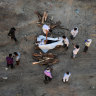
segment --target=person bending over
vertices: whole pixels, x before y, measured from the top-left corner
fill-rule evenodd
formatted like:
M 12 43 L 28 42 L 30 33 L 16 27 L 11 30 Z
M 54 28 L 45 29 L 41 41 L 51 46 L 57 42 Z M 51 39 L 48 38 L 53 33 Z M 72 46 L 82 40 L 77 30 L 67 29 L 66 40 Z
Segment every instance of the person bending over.
M 10 35 L 11 39 L 13 39 L 16 43 L 17 41 L 17 40 L 15 36 L 15 31 L 17 30 L 13 27 L 14 28 L 11 28 L 8 34 L 9 37 Z

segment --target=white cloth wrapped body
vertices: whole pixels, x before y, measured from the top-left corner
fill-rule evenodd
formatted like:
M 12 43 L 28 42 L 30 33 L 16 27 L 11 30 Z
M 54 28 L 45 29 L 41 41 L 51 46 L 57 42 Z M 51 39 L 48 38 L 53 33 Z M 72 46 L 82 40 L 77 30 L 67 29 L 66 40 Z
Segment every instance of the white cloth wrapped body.
M 56 38 L 47 37 L 47 40 L 53 40 L 54 41 L 58 40 L 59 41 L 48 44 L 43 44 L 45 45 L 39 44 L 38 46 L 45 54 L 48 50 L 53 49 L 58 45 L 64 46 L 63 45 L 63 38 L 62 37 Z M 42 39 L 46 40 L 46 37 L 42 35 L 41 34 L 38 38 L 37 36 L 37 41 L 41 41 Z

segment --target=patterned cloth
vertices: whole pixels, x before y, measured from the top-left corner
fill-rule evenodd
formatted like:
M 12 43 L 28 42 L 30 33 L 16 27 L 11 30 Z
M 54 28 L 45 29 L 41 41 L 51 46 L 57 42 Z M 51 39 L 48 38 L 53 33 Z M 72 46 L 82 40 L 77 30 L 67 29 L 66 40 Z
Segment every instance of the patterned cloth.
M 47 70 L 45 70 L 44 73 L 45 75 L 51 78 L 52 78 L 51 72 Z

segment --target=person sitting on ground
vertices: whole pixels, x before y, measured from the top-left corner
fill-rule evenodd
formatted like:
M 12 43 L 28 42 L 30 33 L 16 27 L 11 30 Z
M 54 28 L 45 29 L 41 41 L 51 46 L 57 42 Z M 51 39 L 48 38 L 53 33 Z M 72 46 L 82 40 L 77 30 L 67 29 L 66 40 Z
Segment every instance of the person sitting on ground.
M 50 26 L 49 26 L 45 24 L 44 24 L 42 28 L 44 33 L 45 35 L 46 33 L 46 42 L 47 40 L 47 36 L 50 29 Z
M 8 58 L 7 56 L 6 59 L 7 63 L 7 67 L 8 69 L 10 65 L 12 70 L 13 68 L 13 61 L 12 54 L 9 54 Z
M 20 61 L 20 53 L 18 52 L 14 52 L 14 54 L 16 58 L 15 57 L 16 61 L 16 65 L 19 65 Z
M 52 79 L 51 71 L 50 68 L 48 68 L 44 71 L 45 77 L 45 81 L 51 81 Z
M 69 41 L 67 37 L 65 36 L 63 36 L 64 43 L 64 47 L 67 49 L 68 49 L 69 43 Z
M 16 43 L 17 41 L 17 40 L 15 36 L 15 31 L 17 30 L 13 27 L 14 28 L 11 28 L 8 34 L 9 37 L 10 35 L 11 39 L 13 39 Z
M 71 75 L 71 73 L 70 72 L 66 72 L 65 74 L 64 72 L 63 81 L 64 83 L 68 82 L 69 78 Z
M 75 39 L 75 38 L 78 33 L 78 28 L 76 27 L 72 30 L 71 31 L 71 36 L 70 37 L 72 40 Z
M 74 50 L 73 51 L 72 58 L 75 58 L 80 49 L 79 45 L 74 45 Z
M 92 39 L 87 39 L 89 40 L 85 40 L 85 45 L 83 53 L 84 51 L 86 53 L 88 51 L 88 47 L 91 45 Z

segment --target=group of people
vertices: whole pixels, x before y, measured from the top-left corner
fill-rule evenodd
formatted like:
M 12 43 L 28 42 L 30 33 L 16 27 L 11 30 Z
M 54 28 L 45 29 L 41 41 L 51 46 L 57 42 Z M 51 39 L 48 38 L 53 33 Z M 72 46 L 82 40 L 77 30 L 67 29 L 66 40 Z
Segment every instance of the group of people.
M 19 65 L 20 61 L 20 53 L 18 52 L 14 52 L 14 56 L 11 55 L 13 54 L 9 54 L 8 58 L 7 56 L 6 59 L 7 63 L 7 67 L 8 69 L 10 65 L 11 68 L 14 68 L 13 64 L 14 62 L 13 58 L 15 57 L 16 63 L 16 65 Z M 50 26 L 45 24 L 44 24 L 42 28 L 45 35 L 46 35 L 46 39 L 44 42 L 42 39 L 41 43 L 44 44 L 48 44 L 53 42 L 50 40 L 47 40 L 48 33 L 50 32 Z M 49 67 L 44 71 L 45 77 L 45 81 L 49 81 L 48 82 L 52 80 L 53 76 L 52 78 L 52 73 L 50 68 Z M 13 39 L 16 43 L 17 41 L 17 40 L 15 36 L 15 31 L 17 30 L 13 27 L 14 28 L 11 28 L 8 34 L 9 37 L 10 35 L 11 39 Z M 73 41 L 75 39 L 78 33 L 78 28 L 76 27 L 73 29 L 72 29 L 70 33 L 71 33 L 70 39 L 71 38 Z M 72 53 L 72 58 L 75 58 L 78 53 L 80 49 L 80 46 L 78 45 L 74 45 L 74 49 Z M 64 45 L 64 49 L 65 47 L 67 51 L 68 50 L 69 44 L 69 40 L 66 36 L 62 36 Z M 87 52 L 90 45 L 92 41 L 92 39 L 89 39 L 85 40 L 85 46 L 83 52 Z M 68 82 L 69 78 L 71 75 L 71 73 L 70 72 L 66 72 L 66 74 L 65 72 L 62 80 L 64 82 Z M 54 42 L 56 42 L 56 41 L 52 41 Z
M 7 66 L 6 69 L 7 71 L 10 66 L 12 70 L 15 66 L 13 65 L 19 65 L 20 61 L 20 53 L 19 52 L 15 52 L 12 54 L 13 53 L 9 54 L 10 55 L 6 57 Z M 15 35 L 16 28 L 14 27 L 12 27 L 8 33 L 8 36 L 12 38 L 11 39 L 15 41 L 15 42 L 19 42 L 18 41 Z M 13 61 L 16 61 L 16 64 L 14 64 L 15 62 Z
M 44 33 L 45 35 L 46 33 L 46 42 L 44 44 L 46 43 L 47 45 L 47 37 L 50 30 L 50 26 L 45 24 L 44 24 L 42 28 Z M 73 29 L 72 29 L 70 33 L 71 33 L 70 39 L 71 38 L 73 41 L 75 39 L 78 33 L 78 28 L 76 27 Z M 89 39 L 85 40 L 85 46 L 83 52 L 87 53 L 85 52 L 87 52 L 90 45 L 92 41 L 92 39 Z M 72 53 L 72 57 L 75 58 L 80 49 L 80 46 L 78 45 L 74 45 L 74 49 Z M 68 49 L 69 43 L 69 39 L 65 36 L 61 36 L 63 37 L 64 47 L 64 49 L 65 47 L 67 51 Z
M 52 71 L 51 68 L 47 67 L 49 68 L 46 68 L 44 72 L 45 76 L 45 78 L 44 82 L 47 83 L 51 81 L 53 77 L 52 75 Z M 71 73 L 69 72 L 65 72 L 62 80 L 64 83 L 68 83 L 69 79 L 69 78 L 71 75 Z
M 20 61 L 20 53 L 18 52 L 14 52 L 12 57 L 12 54 L 8 54 L 10 55 L 6 57 L 7 65 L 6 71 L 10 66 L 12 70 L 15 66 L 14 65 L 19 65 Z M 16 62 L 17 63 L 14 62 L 15 60 Z M 14 64 L 14 63 L 15 63 L 16 64 Z
M 51 81 L 52 79 L 52 73 L 50 69 L 51 68 L 47 68 L 44 72 L 45 76 L 45 81 Z M 43 44 L 47 44 L 47 38 L 48 34 L 50 31 L 50 26 L 45 24 L 44 24 L 42 28 L 44 33 L 46 36 L 46 42 Z M 71 30 L 70 35 L 71 33 L 70 39 L 73 40 L 75 39 L 78 33 L 78 29 L 76 26 L 75 28 Z M 80 49 L 80 46 L 76 44 L 75 46 L 74 44 L 74 48 L 72 52 L 72 58 L 76 58 L 76 56 L 78 53 Z M 87 52 L 90 45 L 92 41 L 92 39 L 89 39 L 85 40 L 85 46 L 83 52 L 87 53 L 85 52 Z M 62 36 L 64 45 L 64 49 L 65 47 L 67 51 L 68 50 L 69 44 L 69 40 L 66 36 Z M 66 72 L 65 74 L 64 72 L 63 80 L 62 78 L 63 82 L 68 82 L 69 78 L 71 75 L 71 73 L 70 72 Z

